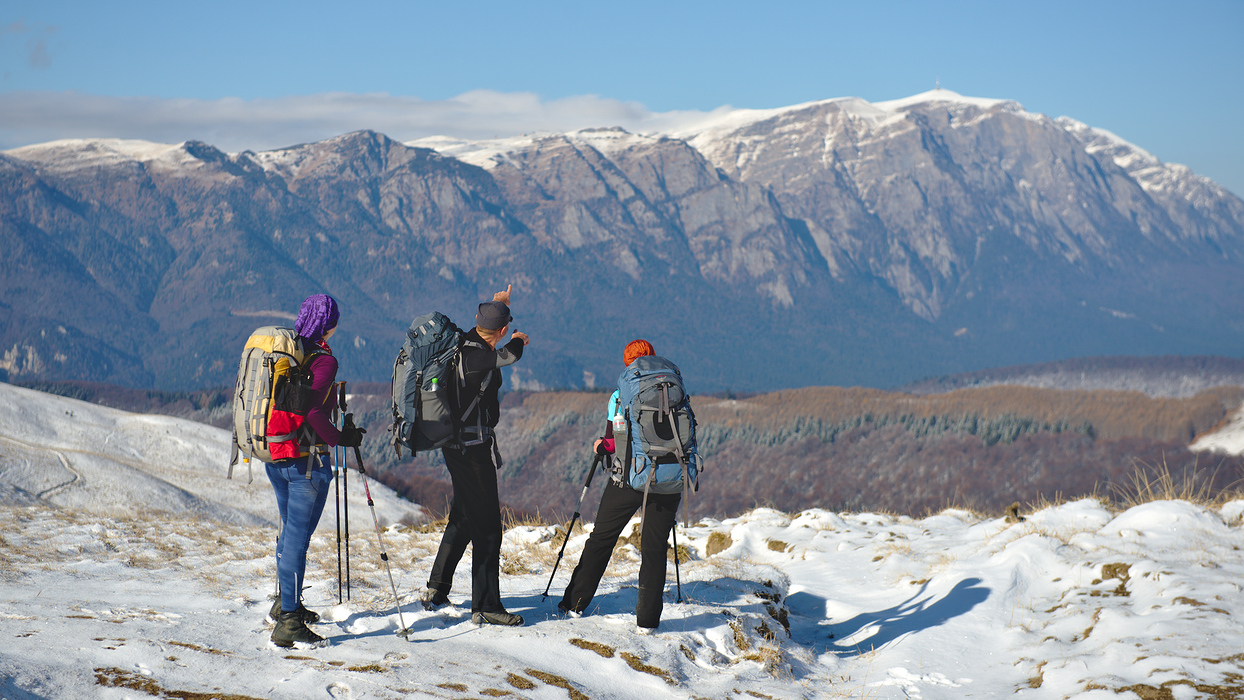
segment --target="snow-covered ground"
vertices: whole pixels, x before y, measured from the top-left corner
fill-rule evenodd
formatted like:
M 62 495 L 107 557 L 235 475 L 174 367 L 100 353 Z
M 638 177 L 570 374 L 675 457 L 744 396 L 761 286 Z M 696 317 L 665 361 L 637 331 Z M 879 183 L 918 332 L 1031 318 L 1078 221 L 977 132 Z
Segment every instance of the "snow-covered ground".
M 1189 446 L 1189 450 L 1216 452 L 1234 455 L 1244 454 L 1244 407 L 1241 407 L 1227 418 L 1223 423 L 1214 430 L 1200 436 Z
M 0 504 L 44 503 L 63 508 L 112 516 L 130 516 L 155 513 L 190 515 L 214 521 L 276 527 L 275 501 L 262 462 L 238 463 L 231 480 L 226 479 L 230 457 L 230 433 L 199 423 L 163 416 L 131 413 L 0 383 Z M 385 495 L 375 500 L 379 517 L 387 522 L 422 519 L 422 508 L 397 498 L 386 487 L 373 483 L 370 488 Z M 350 524 L 352 528 L 373 527 L 361 486 L 350 491 Z M 352 468 L 349 484 L 360 485 Z
M 306 602 L 328 620 L 314 627 L 332 642 L 326 648 L 282 651 L 268 642 L 273 539 L 266 480 L 223 479 L 227 434 L 178 420 L 131 415 L 0 385 L 0 640 L 0 698 L 483 698 L 1067 698 L 1228 698 L 1244 696 L 1244 616 L 1243 500 L 1216 509 L 1178 501 L 1155 501 L 1117 514 L 1092 499 L 1048 506 L 1012 523 L 952 509 L 923 519 L 814 510 L 792 515 L 762 509 L 724 521 L 706 520 L 678 530 L 678 542 L 692 553 L 680 568 L 682 603 L 671 567 L 663 624 L 656 635 L 637 635 L 633 622 L 638 555 L 628 544 L 620 548 L 591 608 L 579 619 L 558 616 L 555 604 L 586 539 L 585 531 L 573 534 L 547 600 L 542 597 L 560 541 L 557 527 L 525 524 L 507 531 L 503 554 L 503 599 L 529 622 L 522 628 L 477 627 L 469 622 L 469 569 L 461 566 L 451 608 L 425 612 L 413 597 L 425 579 L 440 535 L 434 526 L 398 524 L 401 507 L 393 493 L 372 483 L 376 506 L 387 509 L 384 541 L 402 601 L 399 618 L 366 506 L 350 532 L 351 599 L 338 604 L 336 539 L 331 506 L 311 546 Z M 163 509 L 139 501 L 166 498 Z

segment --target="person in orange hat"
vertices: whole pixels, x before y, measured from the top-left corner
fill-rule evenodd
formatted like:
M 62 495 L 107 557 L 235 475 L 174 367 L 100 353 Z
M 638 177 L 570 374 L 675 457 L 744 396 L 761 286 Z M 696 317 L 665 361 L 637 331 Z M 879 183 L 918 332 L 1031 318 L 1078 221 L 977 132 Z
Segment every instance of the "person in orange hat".
M 643 492 L 635 490 L 623 482 L 623 476 L 615 471 L 605 486 L 597 512 L 595 525 L 562 599 L 558 604 L 560 610 L 573 616 L 581 614 L 591 602 L 622 530 L 641 507 L 645 508 L 641 538 L 641 565 L 638 583 L 639 595 L 636 608 L 636 622 L 640 633 L 647 633 L 659 627 L 667 569 L 667 544 L 681 499 L 681 494 L 649 494 L 645 505 Z M 619 418 L 619 392 L 615 391 L 610 398 L 607 413 L 609 419 L 604 436 L 596 441 L 594 447 L 597 454 L 610 456 L 615 450 L 614 430 L 615 420 Z M 627 345 L 622 356 L 628 368 L 637 358 L 656 355 L 654 347 L 647 340 L 637 339 Z

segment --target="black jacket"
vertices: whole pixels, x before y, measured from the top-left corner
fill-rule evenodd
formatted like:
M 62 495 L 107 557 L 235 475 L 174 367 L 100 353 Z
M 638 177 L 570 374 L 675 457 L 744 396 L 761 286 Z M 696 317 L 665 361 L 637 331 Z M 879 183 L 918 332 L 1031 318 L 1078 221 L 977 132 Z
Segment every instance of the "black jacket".
M 513 338 L 504 346 L 494 350 L 481 338 L 476 330 L 473 329 L 464 336 L 460 360 L 464 375 L 465 384 L 459 391 L 460 408 L 465 411 L 479 395 L 479 401 L 472 410 L 464 415 L 462 422 L 464 429 L 480 425 L 486 428 L 495 428 L 499 418 L 499 393 L 502 383 L 500 368 L 511 365 L 520 360 L 525 346 L 521 339 Z M 480 396 L 481 388 L 491 374 L 491 379 Z

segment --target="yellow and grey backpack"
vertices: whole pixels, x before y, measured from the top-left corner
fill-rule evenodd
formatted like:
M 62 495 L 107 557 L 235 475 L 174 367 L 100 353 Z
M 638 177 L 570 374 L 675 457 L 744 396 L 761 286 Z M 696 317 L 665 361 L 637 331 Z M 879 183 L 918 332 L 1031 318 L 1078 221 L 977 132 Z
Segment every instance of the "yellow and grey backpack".
M 311 381 L 308 369 L 313 358 L 324 353 L 307 350 L 304 341 L 293 329 L 269 326 L 255 330 L 245 344 L 239 365 L 233 403 L 233 442 L 228 478 L 232 478 L 233 469 L 240 456 L 249 464 L 251 458 L 266 462 L 301 456 L 306 452 L 301 446 L 308 444 L 311 437 L 305 418 L 312 400 Z

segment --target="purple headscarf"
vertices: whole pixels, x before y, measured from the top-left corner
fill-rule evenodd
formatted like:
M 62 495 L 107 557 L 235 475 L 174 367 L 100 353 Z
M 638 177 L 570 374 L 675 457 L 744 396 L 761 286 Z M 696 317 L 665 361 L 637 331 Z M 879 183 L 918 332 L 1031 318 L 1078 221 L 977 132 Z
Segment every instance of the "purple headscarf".
M 302 304 L 295 325 L 295 330 L 298 335 L 312 342 L 319 341 L 325 332 L 337 325 L 339 317 L 337 302 L 330 296 L 326 294 L 318 294 L 308 297 Z

